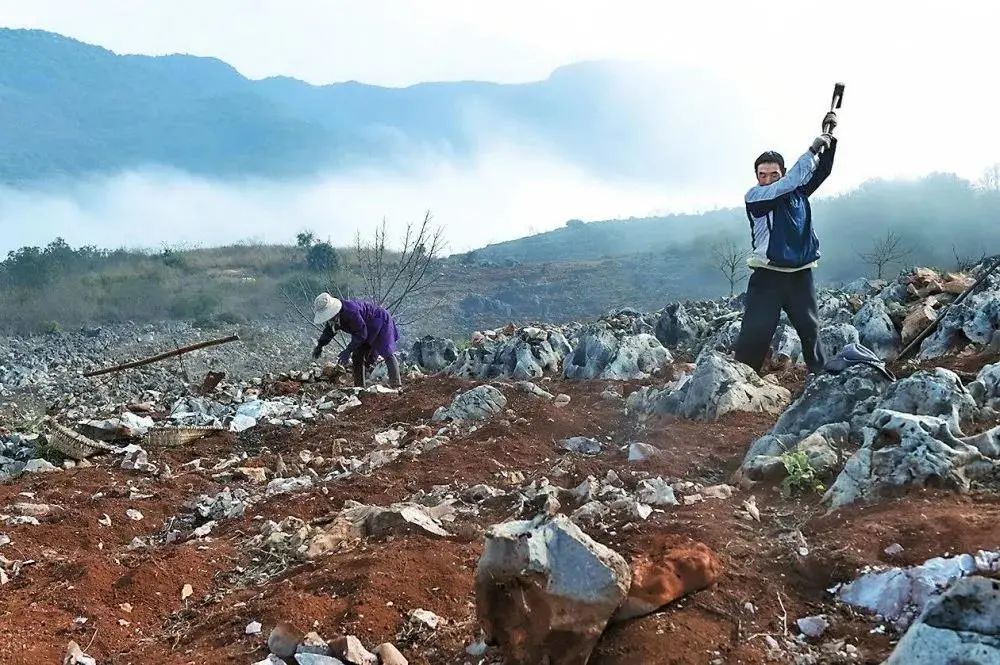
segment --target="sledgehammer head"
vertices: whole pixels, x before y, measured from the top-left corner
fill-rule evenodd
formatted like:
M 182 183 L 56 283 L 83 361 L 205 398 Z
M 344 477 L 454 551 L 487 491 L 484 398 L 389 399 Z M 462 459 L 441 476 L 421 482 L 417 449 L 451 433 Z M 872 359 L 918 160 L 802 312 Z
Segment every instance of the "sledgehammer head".
M 844 83 L 836 83 L 831 103 L 831 111 L 836 110 L 841 108 L 844 90 L 845 87 Z

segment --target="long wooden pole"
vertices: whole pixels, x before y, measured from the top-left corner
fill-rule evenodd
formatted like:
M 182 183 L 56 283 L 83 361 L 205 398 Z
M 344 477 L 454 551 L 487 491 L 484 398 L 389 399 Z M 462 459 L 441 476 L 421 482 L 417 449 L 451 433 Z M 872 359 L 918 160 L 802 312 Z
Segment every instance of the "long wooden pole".
M 82 375 L 85 377 L 92 377 L 125 370 L 150 364 L 186 353 L 208 347 L 218 345 L 235 341 L 239 341 L 239 335 L 233 335 L 226 337 L 197 343 L 147 358 L 99 370 L 87 372 Z

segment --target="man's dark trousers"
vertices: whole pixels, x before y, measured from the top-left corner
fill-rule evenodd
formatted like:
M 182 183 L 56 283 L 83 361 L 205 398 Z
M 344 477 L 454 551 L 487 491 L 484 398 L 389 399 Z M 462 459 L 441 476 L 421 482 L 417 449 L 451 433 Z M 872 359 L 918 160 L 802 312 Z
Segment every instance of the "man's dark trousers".
M 812 270 L 808 269 L 792 272 L 780 272 L 757 267 L 750 276 L 746 296 L 746 306 L 735 354 L 737 360 L 760 372 L 780 319 L 782 308 L 787 314 L 790 322 L 800 337 L 805 362 L 811 372 L 822 372 L 825 361 L 819 342 L 818 326 L 819 320 Z

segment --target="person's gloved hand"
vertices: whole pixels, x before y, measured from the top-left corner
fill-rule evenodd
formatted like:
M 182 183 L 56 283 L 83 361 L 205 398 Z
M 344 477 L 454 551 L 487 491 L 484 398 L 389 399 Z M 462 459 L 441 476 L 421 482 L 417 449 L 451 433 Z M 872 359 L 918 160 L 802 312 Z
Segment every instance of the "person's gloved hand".
M 818 155 L 823 151 L 830 148 L 832 144 L 832 135 L 825 133 L 819 136 L 815 139 L 810 147 L 810 149 L 813 153 Z
M 345 365 L 350 361 L 351 357 L 351 350 L 345 349 L 339 354 L 338 359 L 339 363 Z
M 835 112 L 831 111 L 825 115 L 822 125 L 822 130 L 824 133 L 828 133 L 832 132 L 837 125 L 837 116 Z
M 319 359 L 322 353 L 322 346 L 317 345 L 312 352 L 312 355 L 313 359 Z

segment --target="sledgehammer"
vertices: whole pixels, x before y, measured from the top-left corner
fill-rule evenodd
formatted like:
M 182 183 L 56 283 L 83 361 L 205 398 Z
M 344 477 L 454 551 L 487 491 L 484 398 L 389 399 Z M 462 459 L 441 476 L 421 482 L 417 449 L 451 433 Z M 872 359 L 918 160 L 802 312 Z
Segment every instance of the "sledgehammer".
M 841 108 L 845 85 L 838 82 L 835 86 L 831 102 L 830 113 L 834 113 Z M 832 132 L 836 124 L 828 121 L 823 122 L 823 129 L 824 133 L 832 133 Z

